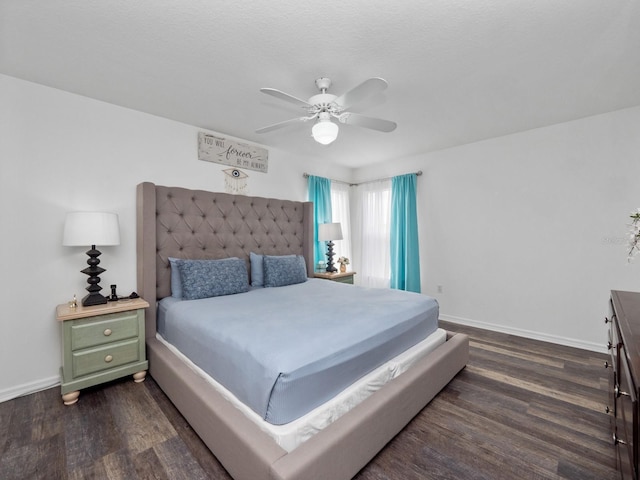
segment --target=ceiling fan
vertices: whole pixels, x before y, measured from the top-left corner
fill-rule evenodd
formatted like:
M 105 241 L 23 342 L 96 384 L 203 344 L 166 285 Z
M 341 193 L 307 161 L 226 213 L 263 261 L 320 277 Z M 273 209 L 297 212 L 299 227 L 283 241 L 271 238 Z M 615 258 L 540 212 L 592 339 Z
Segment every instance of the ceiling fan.
M 396 129 L 397 123 L 390 121 L 366 116 L 348 111 L 349 108 L 374 95 L 383 91 L 388 85 L 384 79 L 376 77 L 370 78 L 339 97 L 326 92 L 331 85 L 331 79 L 322 77 L 316 80 L 315 84 L 321 93 L 313 96 L 306 101 L 276 89 L 270 88 L 261 88 L 260 91 L 264 93 L 286 101 L 304 109 L 307 115 L 277 123 L 258 129 L 255 133 L 265 133 L 300 121 L 304 122 L 317 120 L 312 129 L 312 136 L 319 143 L 326 145 L 331 143 L 337 138 L 339 126 L 331 120 L 335 118 L 340 123 L 359 126 L 383 132 L 390 132 Z

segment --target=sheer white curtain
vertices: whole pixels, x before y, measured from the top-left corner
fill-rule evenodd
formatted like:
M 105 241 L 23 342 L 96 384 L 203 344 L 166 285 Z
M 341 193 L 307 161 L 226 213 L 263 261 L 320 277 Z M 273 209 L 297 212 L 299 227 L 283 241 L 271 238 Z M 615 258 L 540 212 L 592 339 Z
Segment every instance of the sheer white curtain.
M 335 245 L 334 250 L 335 254 L 334 261 L 343 256 L 349 258 L 352 263 L 353 259 L 352 257 L 351 240 L 350 201 L 350 186 L 346 183 L 331 181 L 331 188 L 332 222 L 340 222 L 344 240 L 334 241 Z M 352 265 L 349 265 L 349 270 L 352 270 Z
M 354 249 L 356 253 L 354 260 L 354 269 L 357 273 L 357 281 L 359 285 L 380 288 L 388 288 L 390 284 L 390 216 L 391 180 L 382 180 L 362 184 L 355 187 L 354 200 L 354 223 L 353 227 Z

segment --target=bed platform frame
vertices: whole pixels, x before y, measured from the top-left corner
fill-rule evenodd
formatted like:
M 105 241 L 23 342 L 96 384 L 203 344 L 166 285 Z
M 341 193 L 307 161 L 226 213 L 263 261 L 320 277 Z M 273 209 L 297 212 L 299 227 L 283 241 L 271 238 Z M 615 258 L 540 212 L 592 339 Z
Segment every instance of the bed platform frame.
M 197 258 L 220 258 L 235 256 L 248 260 L 249 252 L 277 255 L 294 253 L 305 256 L 308 272 L 313 272 L 313 211 L 311 202 L 297 202 L 159 186 L 146 182 L 137 186 L 137 291 L 150 304 L 146 316 L 146 340 L 150 374 L 233 478 L 237 480 L 345 480 L 353 477 L 467 364 L 469 352 L 468 336 L 461 334 L 447 334 L 447 341 L 425 359 L 386 385 L 339 419 L 289 453 L 225 399 L 205 380 L 188 367 L 156 338 L 156 302 L 171 293 L 168 257 Z

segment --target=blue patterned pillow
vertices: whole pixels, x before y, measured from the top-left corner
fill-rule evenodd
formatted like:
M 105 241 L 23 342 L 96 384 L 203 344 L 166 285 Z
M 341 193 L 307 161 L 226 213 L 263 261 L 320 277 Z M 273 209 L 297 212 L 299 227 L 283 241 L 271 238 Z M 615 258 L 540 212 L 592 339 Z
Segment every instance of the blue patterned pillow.
M 179 271 L 182 285 L 182 299 L 191 300 L 246 292 L 249 290 L 247 269 L 244 261 L 236 257 L 218 260 L 186 260 L 180 259 L 175 261 Z
M 263 260 L 264 274 L 264 287 L 276 287 L 302 283 L 307 280 L 306 264 L 304 259 L 301 255 L 293 256 L 271 256 L 265 255 Z
M 264 287 L 264 262 L 263 264 L 264 255 L 251 252 L 250 253 L 251 282 L 251 286 L 256 287 Z M 277 258 L 288 257 L 294 258 L 296 255 L 286 255 L 280 256 Z

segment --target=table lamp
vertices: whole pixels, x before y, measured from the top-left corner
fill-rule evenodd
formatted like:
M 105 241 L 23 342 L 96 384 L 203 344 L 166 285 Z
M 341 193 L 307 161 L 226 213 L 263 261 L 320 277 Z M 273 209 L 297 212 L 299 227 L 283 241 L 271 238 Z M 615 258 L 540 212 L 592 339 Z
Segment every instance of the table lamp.
M 334 244 L 332 240 L 342 240 L 343 237 L 340 223 L 325 223 L 323 224 L 319 224 L 318 229 L 318 241 L 328 241 L 327 246 L 327 251 L 326 255 L 328 258 L 326 272 L 331 273 L 338 271 L 334 266 L 333 259 L 334 254 L 333 249 Z
M 106 304 L 109 299 L 99 293 L 102 288 L 99 284 L 100 280 L 99 275 L 107 270 L 98 266 L 100 262 L 98 258 L 101 252 L 96 249 L 96 245 L 103 246 L 120 245 L 118 217 L 116 213 L 94 212 L 68 212 L 66 217 L 64 228 L 63 241 L 63 246 L 92 246 L 86 253 L 90 257 L 87 261 L 88 267 L 80 271 L 89 276 L 87 280 L 89 286 L 85 288 L 89 293 L 82 300 L 82 306 Z

